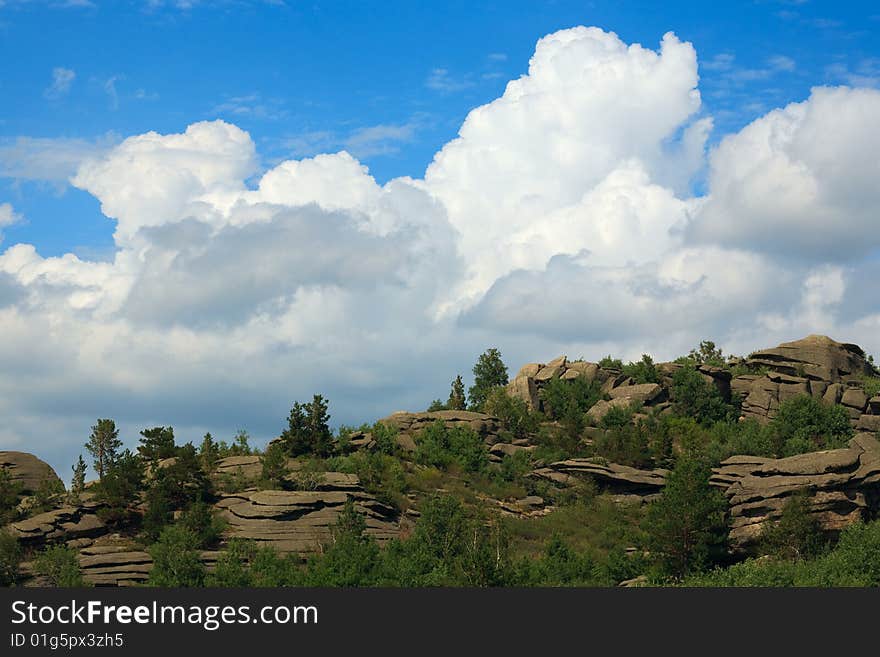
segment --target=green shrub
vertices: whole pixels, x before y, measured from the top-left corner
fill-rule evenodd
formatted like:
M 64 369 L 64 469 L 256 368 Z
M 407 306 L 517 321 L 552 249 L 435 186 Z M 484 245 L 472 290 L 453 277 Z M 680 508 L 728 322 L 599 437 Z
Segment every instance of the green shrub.
M 284 478 L 289 472 L 287 465 L 288 459 L 288 455 L 286 447 L 284 443 L 280 441 L 274 441 L 268 445 L 264 452 L 260 457 L 262 469 L 261 476 L 267 487 L 276 488 L 281 488 L 283 484 Z
M 213 513 L 212 507 L 201 501 L 194 503 L 181 514 L 178 524 L 196 537 L 198 547 L 204 549 L 215 545 L 221 537 L 225 524 L 222 520 Z
M 504 431 L 509 432 L 513 439 L 519 439 L 526 438 L 537 430 L 539 422 L 538 417 L 534 414 L 529 412 L 526 402 L 520 398 L 509 395 L 504 388 L 499 387 L 493 389 L 488 395 L 484 405 L 485 412 L 498 418 Z
M 605 431 L 603 435 L 595 440 L 593 446 L 595 454 L 612 462 L 639 468 L 645 468 L 653 466 L 653 455 L 649 445 L 650 433 L 644 425 L 640 423 L 617 426 Z
M 78 559 L 78 554 L 75 549 L 59 545 L 46 547 L 42 552 L 38 553 L 34 560 L 34 570 L 37 574 L 45 576 L 50 580 L 52 586 L 59 587 L 77 587 L 84 586 L 82 574 Z
M 14 521 L 18 518 L 18 513 L 17 508 L 22 490 L 22 486 L 17 482 L 13 480 L 9 471 L 6 467 L 0 466 L 0 527 Z
M 365 586 L 375 585 L 379 577 L 379 548 L 375 541 L 365 534 L 366 524 L 364 518 L 356 509 L 350 498 L 342 510 L 332 531 L 332 539 L 320 555 L 310 559 L 306 569 L 305 582 L 307 586 L 325 587 L 329 586 L 340 587 Z
M 622 360 L 613 358 L 611 355 L 607 355 L 598 362 L 598 366 L 601 368 L 606 369 L 622 371 L 624 366 L 623 365 Z
M 147 585 L 161 587 L 199 587 L 204 585 L 206 572 L 198 551 L 201 542 L 199 537 L 193 532 L 181 525 L 175 524 L 166 527 L 162 530 L 158 541 L 149 547 L 148 551 L 153 559 L 153 565 L 147 581 Z
M 138 502 L 144 477 L 144 468 L 143 461 L 129 450 L 125 451 L 111 462 L 96 488 L 96 498 L 105 505 L 97 512 L 103 521 L 112 525 L 121 525 L 131 521 L 134 516 L 134 506 Z
M 643 354 L 641 360 L 637 362 L 631 362 L 622 368 L 622 373 L 634 379 L 635 383 L 639 384 L 652 383 L 660 383 L 660 375 L 656 368 L 652 358 L 648 354 Z
M 808 494 L 798 494 L 792 496 L 784 505 L 780 519 L 763 530 L 761 538 L 762 551 L 779 559 L 798 560 L 816 557 L 824 551 L 827 545 L 827 540 L 820 528 L 815 516 L 811 513 Z
M 468 428 L 459 426 L 447 427 L 443 421 L 437 420 L 417 435 L 415 440 L 417 447 L 414 459 L 419 463 L 434 466 L 446 469 L 455 462 L 468 472 L 482 472 L 488 467 L 488 452 L 483 441 L 476 432 Z
M 727 363 L 725 358 L 721 349 L 717 347 L 713 341 L 708 340 L 704 340 L 695 348 L 690 350 L 688 355 L 677 358 L 675 362 L 691 366 L 706 365 L 717 367 L 726 367 Z
M 775 455 L 781 457 L 823 449 L 832 449 L 844 447 L 853 433 L 846 410 L 843 406 L 826 404 L 808 395 L 801 395 L 785 401 L 781 404 L 777 414 L 770 424 Z
M 709 485 L 711 470 L 704 460 L 688 456 L 682 456 L 669 476 L 661 496 L 649 506 L 646 524 L 649 548 L 662 573 L 675 577 L 682 577 L 694 571 L 702 570 L 721 559 L 726 554 L 727 526 L 726 516 L 727 502 L 720 492 Z
M 714 384 L 705 380 L 702 374 L 690 365 L 681 368 L 673 374 L 672 397 L 673 410 L 677 415 L 692 417 L 703 424 L 710 425 L 716 422 L 735 420 L 738 416 L 738 409 L 732 404 L 726 402 L 722 394 Z
M 863 376 L 861 379 L 862 386 L 865 393 L 869 398 L 880 395 L 880 377 L 873 377 Z
M 15 584 L 18 578 L 18 567 L 22 557 L 22 551 L 17 538 L 8 531 L 0 529 L 0 586 L 5 587 Z

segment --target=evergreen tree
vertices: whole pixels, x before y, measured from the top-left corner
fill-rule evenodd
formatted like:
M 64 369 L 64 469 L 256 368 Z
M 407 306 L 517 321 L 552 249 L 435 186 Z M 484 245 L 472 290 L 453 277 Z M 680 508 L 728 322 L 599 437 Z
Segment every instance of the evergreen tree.
M 172 427 L 163 427 L 162 426 L 140 431 L 141 437 L 138 452 L 147 462 L 155 462 L 164 459 L 174 457 L 176 453 L 174 434 Z
M 203 469 L 209 474 L 213 472 L 219 457 L 219 447 L 213 438 L 210 432 L 205 434 L 199 450 L 199 458 L 201 459 Z
M 473 366 L 474 384 L 469 390 L 468 394 L 471 408 L 475 410 L 481 410 L 491 390 L 495 387 L 507 385 L 508 381 L 507 367 L 502 361 L 500 351 L 496 348 L 491 348 L 479 356 L 477 363 Z
M 281 487 L 284 478 L 288 473 L 287 463 L 288 457 L 284 442 L 276 440 L 269 444 L 260 459 L 262 466 L 262 478 L 274 487 Z
M 72 468 L 73 474 L 71 482 L 70 496 L 70 500 L 75 503 L 80 502 L 80 497 L 85 488 L 86 464 L 81 454 L 79 456 L 77 462 Z
M 691 572 L 710 566 L 725 554 L 727 534 L 726 501 L 722 493 L 708 484 L 712 469 L 701 459 L 690 456 L 682 456 L 668 477 L 666 485 L 659 499 L 651 504 L 648 510 L 647 523 L 650 550 L 663 571 L 675 577 L 681 577 Z
M 446 406 L 448 410 L 465 410 L 466 406 L 465 391 L 464 385 L 461 377 L 459 374 L 452 383 L 449 398 Z
M 289 454 L 294 456 L 309 454 L 325 457 L 330 455 L 332 446 L 332 434 L 329 428 L 329 417 L 327 401 L 320 395 L 314 395 L 312 402 L 305 404 L 295 401 L 288 418 L 288 428 L 282 432 L 281 438 Z
M 118 451 L 122 445 L 122 441 L 118 439 L 118 431 L 113 420 L 109 419 L 99 419 L 92 428 L 92 432 L 85 446 L 94 459 L 94 467 L 99 476 L 99 480 L 103 480 L 105 474 L 116 460 Z

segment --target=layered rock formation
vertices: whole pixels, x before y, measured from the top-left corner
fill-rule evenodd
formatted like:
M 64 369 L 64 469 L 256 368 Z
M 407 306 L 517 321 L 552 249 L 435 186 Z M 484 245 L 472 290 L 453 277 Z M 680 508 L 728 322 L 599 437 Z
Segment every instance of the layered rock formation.
M 461 426 L 473 430 L 489 444 L 493 444 L 499 441 L 500 421 L 493 416 L 478 412 L 445 410 L 445 411 L 423 412 L 419 413 L 397 412 L 379 421 L 398 431 L 401 434 L 413 437 L 438 420 L 451 428 Z
M 280 553 L 295 553 L 305 556 L 320 550 L 331 538 L 331 532 L 347 499 L 352 498 L 358 511 L 363 514 L 366 522 L 366 533 L 383 543 L 400 535 L 399 518 L 395 510 L 362 491 L 330 489 L 309 491 L 277 491 L 273 490 L 251 491 L 225 495 L 214 505 L 228 525 L 225 537 L 256 540 L 259 544 L 270 545 Z
M 559 486 L 568 486 L 586 479 L 591 479 L 604 491 L 617 495 L 630 495 L 646 498 L 660 493 L 664 487 L 668 471 L 664 469 L 642 470 L 623 465 L 605 462 L 599 459 L 576 458 L 557 462 L 533 471 L 532 477 L 543 479 Z
M 852 439 L 847 448 L 803 454 L 781 459 L 771 459 L 748 456 L 732 456 L 713 472 L 711 483 L 721 489 L 729 500 L 731 521 L 730 540 L 735 551 L 747 551 L 757 543 L 766 527 L 780 518 L 783 508 L 793 495 L 806 494 L 811 512 L 822 530 L 834 534 L 853 522 L 874 516 L 880 508 L 880 445 L 873 434 L 861 433 Z

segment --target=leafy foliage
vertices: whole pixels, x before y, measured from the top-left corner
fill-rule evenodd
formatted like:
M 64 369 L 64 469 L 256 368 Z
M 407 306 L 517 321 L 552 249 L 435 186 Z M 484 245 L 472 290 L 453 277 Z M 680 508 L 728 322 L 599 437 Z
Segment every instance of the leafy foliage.
M 674 577 L 681 577 L 695 571 L 703 570 L 723 557 L 727 540 L 726 501 L 720 492 L 708 484 L 711 470 L 705 461 L 689 456 L 682 456 L 668 477 L 666 485 L 659 499 L 649 506 L 646 527 L 649 538 L 649 547 L 661 572 Z
M 605 369 L 622 371 L 624 366 L 622 360 L 613 358 L 610 354 L 601 359 L 598 363 L 599 367 Z
M 732 404 L 726 402 L 722 394 L 714 384 L 704 379 L 700 372 L 690 365 L 686 365 L 673 374 L 672 397 L 673 408 L 676 414 L 694 418 L 704 424 L 711 424 L 716 422 L 736 419 L 739 410 Z
M 38 574 L 48 578 L 53 587 L 80 587 L 84 585 L 82 574 L 78 559 L 78 554 L 75 549 L 60 545 L 47 547 L 34 558 L 34 571 Z
M 446 410 L 465 410 L 466 406 L 465 389 L 461 376 L 459 374 L 452 383 L 449 397 L 446 406 Z
M 99 480 L 103 480 L 105 474 L 112 466 L 122 445 L 122 441 L 118 437 L 118 431 L 113 420 L 109 419 L 99 419 L 91 429 L 91 433 L 88 441 L 85 445 L 86 449 L 94 457 L 94 467 L 99 476 Z
M 149 462 L 156 462 L 160 460 L 170 458 L 176 456 L 176 449 L 173 428 L 170 426 L 167 427 L 161 426 L 142 430 L 141 433 L 140 445 L 137 449 L 142 458 Z
M 774 524 L 763 531 L 761 539 L 763 552 L 780 559 L 797 560 L 810 558 L 818 556 L 826 549 L 828 541 L 822 532 L 815 518 L 810 512 L 808 495 L 798 494 L 792 496 L 784 505 L 780 519 Z
M 288 428 L 282 432 L 281 438 L 285 445 L 288 453 L 293 456 L 308 454 L 324 457 L 329 456 L 332 450 L 332 434 L 329 428 L 328 404 L 322 395 L 315 394 L 311 403 L 305 404 L 295 401 L 288 418 Z
M 529 412 L 526 402 L 519 398 L 509 395 L 504 388 L 497 387 L 490 392 L 484 405 L 485 412 L 498 418 L 504 431 L 508 432 L 512 439 L 524 438 L 536 431 L 538 426 L 538 417 L 534 414 Z
M 8 531 L 0 529 L 0 587 L 10 586 L 16 583 L 19 573 L 18 567 L 22 557 L 22 551 L 17 538 Z
M 485 470 L 488 465 L 488 452 L 482 440 L 477 433 L 468 428 L 459 426 L 449 427 L 441 420 L 437 420 L 424 429 L 415 439 L 417 447 L 414 459 L 419 463 L 443 468 L 447 468 L 456 463 L 467 472 L 477 472 Z
M 149 547 L 148 551 L 153 559 L 153 565 L 147 581 L 147 585 L 162 587 L 199 587 L 204 585 L 206 576 L 205 568 L 200 559 L 199 548 L 202 541 L 196 534 L 182 525 L 174 524 L 166 527 L 161 531 L 158 541 Z
M 688 355 L 676 359 L 677 363 L 685 364 L 694 366 L 699 365 L 707 365 L 715 367 L 726 367 L 727 363 L 722 351 L 713 341 L 707 340 L 702 340 L 696 348 L 690 350 Z
M 262 469 L 262 478 L 269 487 L 276 488 L 282 488 L 284 477 L 288 474 L 289 470 L 287 466 L 288 458 L 287 450 L 283 442 L 279 441 L 275 441 L 269 444 L 260 458 Z
M 660 383 L 660 375 L 656 368 L 652 358 L 648 354 L 643 354 L 641 360 L 637 362 L 631 362 L 622 368 L 622 373 L 634 379 L 636 384 L 656 383 Z
M 100 509 L 98 513 L 103 520 L 111 524 L 120 524 L 132 519 L 132 507 L 137 502 L 142 486 L 144 475 L 144 468 L 142 460 L 128 449 L 116 457 L 97 486 L 96 493 L 97 499 L 107 506 Z
M 846 410 L 842 406 L 826 404 L 808 395 L 801 395 L 782 402 L 777 414 L 771 423 L 773 447 L 776 456 L 787 456 L 822 449 L 842 448 L 853 433 Z
M 477 363 L 473 366 L 474 383 L 467 392 L 471 408 L 478 411 L 482 410 L 484 404 L 491 390 L 496 387 L 508 385 L 508 369 L 502 360 L 500 351 L 496 348 L 490 348 L 479 356 Z
M 13 480 L 9 470 L 5 467 L 0 466 L 0 526 L 4 525 L 17 519 L 18 515 L 17 507 L 22 490 L 21 484 Z

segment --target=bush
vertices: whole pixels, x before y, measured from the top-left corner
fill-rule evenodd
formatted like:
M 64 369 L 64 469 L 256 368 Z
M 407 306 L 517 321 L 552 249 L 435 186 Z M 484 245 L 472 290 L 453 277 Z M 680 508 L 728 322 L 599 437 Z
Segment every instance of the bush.
M 721 421 L 732 421 L 737 419 L 739 413 L 735 406 L 726 402 L 722 394 L 714 384 L 704 379 L 700 372 L 690 365 L 681 368 L 673 374 L 672 397 L 673 410 L 676 414 L 691 417 L 704 424 L 709 425 Z
M 762 532 L 761 542 L 763 552 L 779 559 L 798 560 L 816 557 L 824 551 L 827 545 L 827 541 L 809 507 L 809 497 L 805 494 L 798 494 L 791 497 L 784 505 L 780 519 Z
M 863 376 L 861 379 L 862 386 L 865 393 L 869 398 L 880 395 L 880 377 L 873 377 Z
M 808 395 L 801 395 L 782 402 L 776 417 L 770 423 L 775 456 L 788 456 L 823 449 L 832 449 L 844 447 L 853 433 L 845 407 L 837 405 L 828 405 Z
M 659 499 L 649 505 L 646 527 L 649 539 L 649 548 L 662 573 L 676 577 L 680 577 L 706 568 L 721 559 L 726 554 L 727 526 L 726 518 L 727 502 L 718 490 L 709 485 L 711 470 L 706 462 L 697 458 L 682 456 L 669 476 L 664 489 Z
M 325 548 L 321 555 L 313 557 L 308 563 L 305 579 L 306 586 L 337 587 L 367 586 L 374 585 L 378 579 L 379 549 L 375 541 L 365 534 L 366 524 L 364 518 L 355 508 L 350 498 L 342 510 L 332 531 L 332 540 Z
M 631 362 L 622 368 L 622 373 L 634 379 L 635 383 L 639 384 L 652 383 L 660 383 L 660 375 L 656 368 L 652 358 L 648 354 L 643 354 L 641 360 L 637 362 Z
M 262 478 L 268 487 L 277 488 L 282 488 L 284 477 L 290 472 L 287 466 L 288 458 L 287 449 L 282 441 L 274 441 L 268 445 L 266 449 L 260 458 L 262 469 Z
M 111 463 L 97 486 L 96 498 L 107 506 L 99 510 L 99 516 L 106 522 L 110 524 L 122 524 L 131 520 L 133 516 L 133 507 L 138 500 L 144 476 L 144 468 L 142 460 L 129 450 L 126 450 Z
M 22 490 L 22 486 L 13 480 L 9 471 L 6 467 L 0 466 L 0 527 L 16 520 L 18 516 L 17 508 Z
M 34 560 L 34 570 L 37 574 L 47 576 L 53 587 L 82 587 L 84 583 L 78 559 L 78 552 L 74 549 L 59 545 L 48 547 L 38 554 Z
M 17 538 L 7 531 L 0 529 L 0 586 L 4 587 L 14 585 L 18 578 L 18 567 L 22 557 L 22 551 Z
M 595 454 L 612 462 L 639 468 L 651 467 L 654 460 L 649 443 L 650 435 L 647 429 L 642 423 L 614 427 L 605 431 L 604 435 L 596 439 L 593 446 Z
M 622 371 L 624 366 L 621 359 L 614 359 L 611 355 L 607 355 L 601 359 L 598 363 L 599 367 L 605 369 L 615 370 Z
M 417 435 L 415 440 L 417 447 L 415 455 L 416 462 L 426 465 L 430 465 L 446 469 L 455 462 L 468 472 L 482 472 L 488 467 L 488 452 L 482 440 L 477 433 L 468 428 L 459 426 L 448 428 L 443 421 L 437 420 Z
M 200 538 L 193 532 L 181 525 L 169 525 L 162 530 L 158 541 L 147 549 L 154 562 L 147 581 L 147 585 L 162 587 L 199 587 L 204 585 L 206 572 L 198 551 L 201 543 Z
M 520 398 L 509 395 L 504 388 L 499 387 L 492 390 L 489 394 L 484 405 L 484 411 L 498 418 L 504 431 L 509 432 L 513 439 L 525 438 L 536 431 L 539 423 L 537 418 L 534 414 L 530 413 L 526 402 Z
M 693 366 L 700 365 L 706 365 L 723 368 L 728 365 L 721 349 L 716 347 L 714 341 L 702 340 L 696 349 L 691 349 L 687 356 L 680 357 L 674 362 Z

